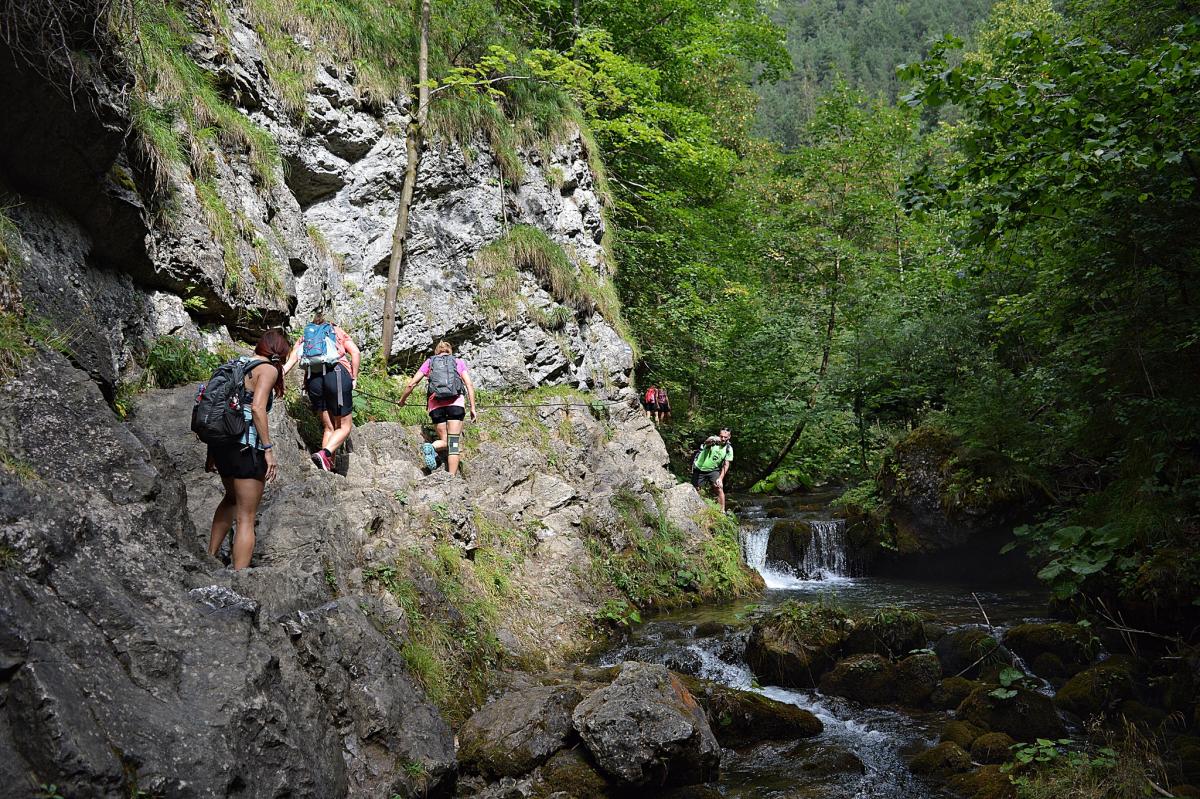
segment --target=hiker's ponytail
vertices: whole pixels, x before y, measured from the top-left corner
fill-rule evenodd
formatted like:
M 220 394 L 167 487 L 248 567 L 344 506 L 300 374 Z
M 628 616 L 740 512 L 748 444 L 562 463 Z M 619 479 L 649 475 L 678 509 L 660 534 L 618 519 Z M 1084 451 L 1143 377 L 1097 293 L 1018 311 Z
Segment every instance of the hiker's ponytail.
M 274 388 L 277 397 L 282 397 L 284 393 L 283 365 L 289 356 L 291 349 L 291 342 L 280 328 L 273 328 L 265 332 L 257 344 L 254 351 L 255 355 L 263 358 L 277 368 L 277 377 Z

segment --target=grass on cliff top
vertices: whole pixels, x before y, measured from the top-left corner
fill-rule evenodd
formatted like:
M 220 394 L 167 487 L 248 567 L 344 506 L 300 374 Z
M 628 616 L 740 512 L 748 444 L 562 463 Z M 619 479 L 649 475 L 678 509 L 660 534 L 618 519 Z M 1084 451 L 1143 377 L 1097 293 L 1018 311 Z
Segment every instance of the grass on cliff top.
M 160 193 L 166 189 L 174 165 L 190 160 L 195 175 L 203 174 L 210 151 L 205 137 L 212 133 L 223 145 L 242 149 L 257 177 L 268 186 L 275 182 L 279 160 L 278 148 L 270 134 L 252 122 L 220 94 L 212 75 L 198 66 L 186 50 L 195 41 L 196 31 L 181 5 L 171 0 L 133 0 L 113 4 L 108 25 L 133 68 L 134 78 L 130 106 L 131 122 L 152 188 Z
M 597 312 L 607 320 L 625 340 L 632 341 L 631 332 L 623 316 L 615 287 L 611 281 L 601 278 L 589 264 L 582 262 L 576 264 L 563 247 L 552 240 L 541 230 L 530 225 L 516 225 L 500 238 L 481 249 L 471 261 L 470 269 L 481 286 L 479 292 L 480 304 L 485 313 L 494 320 L 515 315 L 519 298 L 520 270 L 532 272 L 557 301 L 582 313 Z
M 611 501 L 628 545 L 620 551 L 612 550 L 603 531 L 595 529 L 595 521 L 585 519 L 586 544 L 592 557 L 592 575 L 601 587 L 615 587 L 635 609 L 666 608 L 708 601 L 721 601 L 751 594 L 756 590 L 753 576 L 742 562 L 736 526 L 730 518 L 709 507 L 698 522 L 708 536 L 700 541 L 689 540 L 685 532 L 669 519 L 661 491 L 647 486 L 655 508 L 649 509 L 641 496 L 627 489 L 618 490 Z M 611 606 L 601 609 L 598 621 L 611 621 Z

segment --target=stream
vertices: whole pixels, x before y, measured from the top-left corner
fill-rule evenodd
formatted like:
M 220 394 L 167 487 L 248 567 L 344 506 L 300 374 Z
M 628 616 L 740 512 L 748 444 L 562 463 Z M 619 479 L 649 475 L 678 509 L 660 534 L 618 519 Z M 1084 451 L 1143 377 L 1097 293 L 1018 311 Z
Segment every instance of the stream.
M 744 560 L 762 575 L 768 590 L 753 600 L 717 606 L 700 606 L 657 616 L 635 629 L 623 643 L 599 657 L 601 666 L 634 660 L 662 663 L 668 668 L 753 692 L 812 711 L 824 723 L 824 732 L 816 738 L 764 744 L 744 751 L 725 750 L 719 787 L 722 796 L 761 799 L 919 799 L 943 795 L 935 787 L 909 772 L 906 762 L 914 753 L 936 742 L 947 713 L 871 707 L 817 692 L 758 685 L 745 661 L 745 645 L 753 616 L 787 600 L 813 601 L 825 598 L 858 615 L 884 607 L 900 607 L 923 613 L 946 627 L 984 626 L 981 604 L 993 626 L 1002 627 L 1044 615 L 1046 594 L 1026 586 L 958 584 L 953 579 L 922 581 L 860 576 L 846 549 L 844 522 L 831 518 L 825 506 L 831 497 L 800 496 L 793 498 L 740 497 L 737 503 Z M 767 552 L 771 528 L 780 518 L 807 521 L 813 530 L 810 544 L 798 563 L 768 561 Z

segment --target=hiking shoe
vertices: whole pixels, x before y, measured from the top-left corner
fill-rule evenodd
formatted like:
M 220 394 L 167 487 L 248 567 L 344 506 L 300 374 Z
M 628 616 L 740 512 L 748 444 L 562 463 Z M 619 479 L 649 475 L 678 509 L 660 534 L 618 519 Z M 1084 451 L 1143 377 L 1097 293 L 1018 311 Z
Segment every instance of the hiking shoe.
M 422 455 L 423 455 L 426 468 L 431 470 L 436 469 L 437 465 L 436 451 L 431 443 L 425 442 L 421 447 Z
M 312 454 L 311 458 L 316 466 L 323 471 L 332 471 L 333 466 L 331 458 L 326 454 L 324 450 L 318 450 Z

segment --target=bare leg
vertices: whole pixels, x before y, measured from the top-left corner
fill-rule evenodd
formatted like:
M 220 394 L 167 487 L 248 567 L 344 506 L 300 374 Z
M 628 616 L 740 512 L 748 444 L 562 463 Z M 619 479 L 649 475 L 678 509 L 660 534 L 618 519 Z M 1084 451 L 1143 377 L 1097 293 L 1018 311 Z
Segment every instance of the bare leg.
M 349 436 L 352 431 L 353 423 L 352 415 L 348 415 L 334 418 L 332 423 L 334 428 L 323 438 L 323 445 L 328 452 L 333 453 L 342 445 Z M 324 416 L 328 418 L 329 414 L 325 412 Z
M 322 432 L 321 447 L 332 453 L 329 442 L 335 433 L 334 424 L 328 411 L 323 410 L 319 412 L 319 417 L 322 424 Z
M 724 490 L 722 484 L 714 484 L 714 489 L 717 495 L 720 509 L 724 514 L 726 507 L 726 499 Z
M 225 490 L 225 494 L 215 510 L 211 527 L 208 551 L 210 555 L 216 557 L 226 537 L 230 532 L 234 519 L 236 504 L 236 498 L 234 482 L 233 478 L 220 477 Z
M 456 454 L 450 454 L 447 459 L 449 473 L 454 476 L 459 468 L 460 456 Z M 453 434 L 460 435 L 463 425 L 463 420 L 449 420 L 447 424 L 447 434 Z
M 255 544 L 255 518 L 264 490 L 265 482 L 257 479 L 239 479 L 233 481 L 237 499 L 236 517 L 237 521 L 236 533 L 234 538 L 232 568 L 236 570 L 249 567 Z
M 436 425 L 436 431 L 438 438 L 432 445 L 436 451 L 445 451 L 448 446 L 448 436 L 447 423 L 443 422 Z

